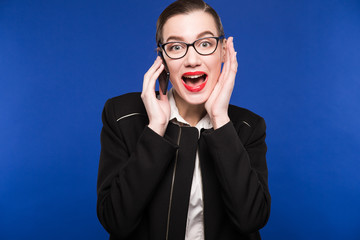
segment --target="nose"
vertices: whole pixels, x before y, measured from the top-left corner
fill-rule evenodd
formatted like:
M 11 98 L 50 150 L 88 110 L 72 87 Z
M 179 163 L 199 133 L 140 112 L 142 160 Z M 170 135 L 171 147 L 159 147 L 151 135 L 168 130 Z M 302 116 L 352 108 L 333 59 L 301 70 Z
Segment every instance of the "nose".
M 201 61 L 200 57 L 201 57 L 196 51 L 193 46 L 190 46 L 188 49 L 188 51 L 184 57 L 184 62 L 185 66 L 190 67 L 195 67 L 201 65 Z

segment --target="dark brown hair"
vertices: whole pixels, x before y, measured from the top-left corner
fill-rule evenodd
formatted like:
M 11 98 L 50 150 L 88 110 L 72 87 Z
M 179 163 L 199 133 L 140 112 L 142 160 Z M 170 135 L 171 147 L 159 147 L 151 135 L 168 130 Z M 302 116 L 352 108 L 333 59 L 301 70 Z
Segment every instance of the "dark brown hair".
M 214 9 L 202 0 L 177 0 L 171 4 L 162 12 L 157 21 L 156 30 L 156 43 L 162 43 L 162 35 L 163 27 L 167 20 L 172 17 L 176 15 L 183 14 L 188 14 L 195 11 L 203 11 L 210 14 L 214 19 L 218 30 L 219 36 L 224 35 L 224 32 L 220 17 Z

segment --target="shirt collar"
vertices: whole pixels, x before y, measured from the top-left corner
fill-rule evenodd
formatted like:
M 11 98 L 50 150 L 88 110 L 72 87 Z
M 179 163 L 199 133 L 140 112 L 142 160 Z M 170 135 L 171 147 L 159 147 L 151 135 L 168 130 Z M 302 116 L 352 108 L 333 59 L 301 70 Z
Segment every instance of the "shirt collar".
M 179 113 L 178 108 L 177 108 L 173 93 L 173 88 L 171 88 L 168 93 L 168 97 L 170 105 L 171 110 L 170 117 L 170 121 L 180 124 L 184 124 L 190 126 L 190 125 L 187 121 L 183 119 Z M 200 131 L 202 129 L 211 129 L 213 126 L 211 122 L 210 118 L 208 114 L 206 114 L 197 124 L 195 127 Z

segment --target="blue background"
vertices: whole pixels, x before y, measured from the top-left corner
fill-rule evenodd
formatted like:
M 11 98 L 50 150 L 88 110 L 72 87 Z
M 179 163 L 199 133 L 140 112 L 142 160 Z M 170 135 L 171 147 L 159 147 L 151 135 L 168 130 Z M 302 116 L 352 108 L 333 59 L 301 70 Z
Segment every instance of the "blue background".
M 155 58 L 155 23 L 160 13 L 172 1 L 147 1 L 143 0 L 121 1 L 68 0 L 64 1 L 20 1 L 0 0 L 0 239 L 108 239 L 96 216 L 96 181 L 100 146 L 101 112 L 106 99 L 131 91 L 141 91 L 143 76 Z M 360 177 L 359 173 L 360 118 L 360 0 L 274 0 L 270 1 L 250 0 L 208 0 L 222 18 L 226 35 L 235 37 L 235 47 L 238 53 L 239 69 L 231 103 L 248 108 L 264 117 L 267 123 L 269 182 L 272 198 L 272 213 L 267 225 L 261 232 L 264 239 L 360 239 Z

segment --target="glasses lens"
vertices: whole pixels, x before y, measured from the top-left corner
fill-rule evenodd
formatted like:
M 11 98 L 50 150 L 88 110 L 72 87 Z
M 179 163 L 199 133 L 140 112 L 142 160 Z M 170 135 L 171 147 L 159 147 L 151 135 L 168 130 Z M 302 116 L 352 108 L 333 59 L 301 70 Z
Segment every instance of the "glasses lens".
M 211 54 L 212 53 L 216 50 L 217 46 L 217 40 L 218 39 L 209 37 L 210 38 L 204 38 L 197 40 L 194 44 L 194 46 L 199 53 L 205 55 Z
M 171 43 L 167 43 L 164 47 L 164 49 L 169 57 L 172 58 L 180 58 L 184 56 L 187 50 L 187 46 L 185 43 L 177 42 L 169 42 Z
M 204 55 L 209 55 L 213 53 L 216 49 L 218 44 L 218 38 L 213 37 L 209 37 L 207 38 L 202 38 L 195 41 L 193 45 L 195 49 L 199 54 Z M 181 42 L 171 42 L 164 44 L 163 47 L 166 53 L 170 58 L 174 58 L 175 59 L 184 57 L 187 51 L 188 47 L 192 45 L 193 44 L 188 44 Z

